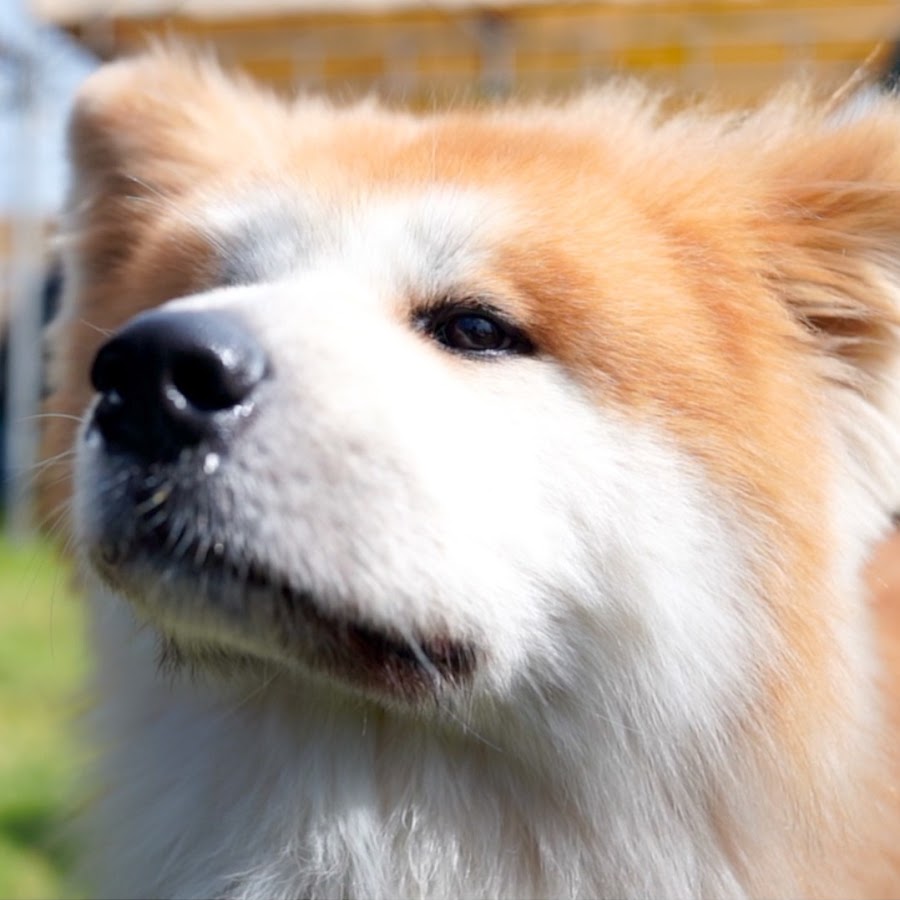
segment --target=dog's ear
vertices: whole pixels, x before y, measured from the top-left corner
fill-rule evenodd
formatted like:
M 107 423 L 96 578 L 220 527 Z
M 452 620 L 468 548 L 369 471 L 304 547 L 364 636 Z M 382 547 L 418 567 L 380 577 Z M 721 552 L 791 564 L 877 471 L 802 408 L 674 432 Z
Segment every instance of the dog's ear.
M 207 178 L 226 162 L 233 162 L 243 150 L 246 159 L 264 159 L 285 120 L 283 106 L 271 95 L 241 79 L 225 75 L 213 60 L 170 49 L 157 49 L 142 56 L 105 65 L 87 79 L 78 94 L 70 124 L 69 147 L 78 192 L 113 196 L 123 193 L 137 195 L 149 190 L 165 196 L 188 188 L 202 177 Z
M 830 116 L 792 133 L 789 145 L 780 148 L 772 167 L 773 203 L 766 211 L 771 257 L 769 269 L 773 287 L 817 345 L 827 355 L 848 364 L 847 374 L 879 378 L 898 352 L 896 330 L 900 316 L 900 102 L 887 98 L 871 100 L 866 108 L 849 118 Z
M 158 48 L 141 56 L 105 65 L 87 79 L 77 95 L 69 127 L 69 150 L 72 172 L 70 193 L 61 224 L 68 269 L 75 260 L 79 271 L 78 281 L 90 289 L 92 281 L 108 282 L 110 273 L 161 232 L 160 222 L 187 218 L 183 211 L 185 195 L 225 179 L 237 177 L 250 160 L 257 171 L 265 168 L 273 147 L 289 119 L 280 100 L 245 81 L 226 75 L 213 60 L 189 55 L 186 51 Z
M 832 393 L 844 407 L 842 429 L 858 449 L 862 436 L 869 448 L 863 465 L 880 470 L 879 489 L 895 494 L 888 501 L 900 502 L 900 455 L 895 455 L 894 420 L 900 409 L 897 374 L 900 362 L 900 99 L 871 92 L 838 111 L 798 112 L 791 123 L 777 122 L 768 136 L 761 121 L 757 138 L 763 140 L 761 157 L 769 192 L 758 225 L 765 249 L 764 279 L 802 328 L 801 334 L 821 363 L 824 379 L 841 390 Z

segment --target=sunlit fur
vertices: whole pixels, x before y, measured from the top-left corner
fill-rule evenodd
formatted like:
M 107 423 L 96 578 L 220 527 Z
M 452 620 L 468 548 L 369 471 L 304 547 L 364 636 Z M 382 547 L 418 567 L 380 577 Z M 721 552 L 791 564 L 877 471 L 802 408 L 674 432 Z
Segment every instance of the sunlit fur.
M 107 454 L 95 431 L 50 418 L 45 443 L 48 457 L 77 443 L 77 462 L 45 466 L 43 498 L 48 510 L 73 495 L 71 528 L 84 561 L 114 514 L 127 544 L 161 521 L 173 539 L 149 564 L 100 573 L 84 564 L 98 662 L 90 734 L 99 749 L 86 870 L 102 896 L 273 898 L 320 897 L 885 897 L 899 894 L 896 703 L 898 617 L 888 597 L 871 604 L 862 573 L 900 495 L 897 436 L 891 418 L 900 264 L 900 112 L 890 98 L 869 97 L 844 114 L 795 91 L 750 114 L 666 113 L 641 89 L 620 83 L 559 105 L 411 116 L 367 104 L 342 108 L 309 98 L 287 105 L 204 64 L 162 52 L 104 68 L 83 87 L 71 130 L 74 184 L 64 227 L 66 303 L 53 332 L 53 411 L 90 418 L 89 362 L 105 337 L 139 311 L 163 304 L 235 314 L 266 348 L 275 377 L 258 414 L 223 455 L 136 474 Z M 302 633 L 296 660 L 267 637 L 284 616 L 277 593 L 238 577 L 211 590 L 206 573 L 215 552 L 288 580 L 330 615 L 419 641 L 432 634 L 467 642 L 479 660 L 472 677 L 457 684 L 423 667 L 431 688 L 415 697 L 360 685 L 304 664 Z M 480 360 L 451 353 L 414 325 L 423 307 L 486 299 L 528 334 L 536 353 Z M 153 503 L 128 506 L 134 479 Z

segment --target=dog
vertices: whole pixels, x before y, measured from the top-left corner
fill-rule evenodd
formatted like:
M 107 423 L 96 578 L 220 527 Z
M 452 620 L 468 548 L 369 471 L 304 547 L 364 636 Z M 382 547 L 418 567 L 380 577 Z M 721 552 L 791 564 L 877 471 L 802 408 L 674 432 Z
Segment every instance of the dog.
M 839 106 L 792 89 L 745 113 L 669 107 L 647 90 L 621 81 L 565 101 L 413 115 L 367 101 L 340 106 L 310 96 L 290 102 L 171 48 L 103 66 L 80 91 L 69 132 L 74 184 L 63 223 L 64 303 L 51 335 L 53 387 L 45 443 L 44 505 L 69 504 L 97 656 L 90 735 L 98 751 L 86 838 L 96 894 L 119 897 L 327 898 L 464 897 L 616 898 L 885 897 L 898 895 L 900 617 L 889 590 L 876 599 L 864 573 L 900 499 L 895 399 L 900 283 L 900 111 L 892 98 L 873 95 Z

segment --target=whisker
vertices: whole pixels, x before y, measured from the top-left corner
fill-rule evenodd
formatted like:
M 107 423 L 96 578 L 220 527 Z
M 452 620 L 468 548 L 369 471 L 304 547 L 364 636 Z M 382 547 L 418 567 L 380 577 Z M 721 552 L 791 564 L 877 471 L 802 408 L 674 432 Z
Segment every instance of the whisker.
M 53 456 L 44 458 L 33 463 L 21 470 L 20 474 L 29 474 L 27 473 L 37 474 L 41 472 L 46 468 L 54 464 L 76 455 L 76 448 L 69 448 Z
M 72 506 L 72 499 L 68 497 L 58 503 L 50 510 L 43 515 L 35 524 L 36 530 L 47 536 L 49 540 L 54 540 L 59 534 L 63 533 L 64 524 Z M 67 541 L 72 540 L 71 536 L 67 536 Z
M 171 483 L 164 484 L 159 487 L 144 501 L 135 507 L 135 514 L 143 519 L 150 513 L 157 509 L 161 508 L 172 493 L 173 487 Z
M 442 714 L 446 715 L 460 726 L 464 734 L 468 735 L 484 745 L 501 754 L 506 753 L 503 749 L 492 742 L 473 727 L 470 722 L 464 719 L 453 711 L 449 704 L 442 702 L 439 697 L 436 702 Z
M 81 423 L 85 422 L 88 417 L 56 412 L 44 412 L 28 415 L 18 420 L 24 422 L 47 419 L 56 419 L 69 420 Z
M 95 331 L 105 337 L 109 337 L 114 334 L 114 330 L 101 327 L 83 318 L 79 318 L 79 323 Z

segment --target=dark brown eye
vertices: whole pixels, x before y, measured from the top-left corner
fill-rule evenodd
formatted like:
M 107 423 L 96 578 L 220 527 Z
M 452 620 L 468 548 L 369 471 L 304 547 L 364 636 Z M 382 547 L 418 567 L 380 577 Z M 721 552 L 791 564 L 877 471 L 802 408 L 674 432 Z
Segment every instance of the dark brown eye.
M 524 354 L 532 352 L 532 345 L 518 330 L 489 311 L 468 309 L 442 312 L 430 317 L 422 325 L 423 329 L 446 348 L 470 355 L 495 355 L 511 353 Z
M 443 324 L 438 336 L 443 343 L 452 348 L 472 352 L 500 351 L 508 348 L 512 338 L 498 323 L 483 315 L 462 314 L 453 317 Z

